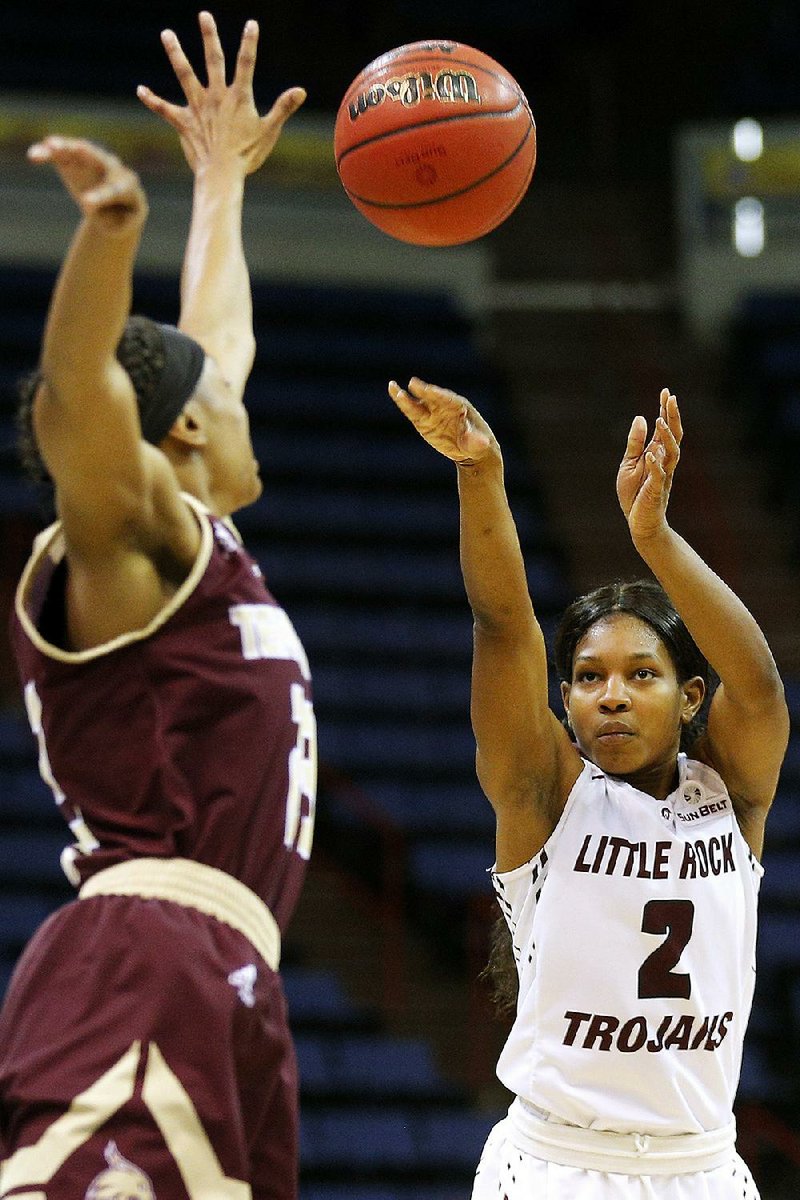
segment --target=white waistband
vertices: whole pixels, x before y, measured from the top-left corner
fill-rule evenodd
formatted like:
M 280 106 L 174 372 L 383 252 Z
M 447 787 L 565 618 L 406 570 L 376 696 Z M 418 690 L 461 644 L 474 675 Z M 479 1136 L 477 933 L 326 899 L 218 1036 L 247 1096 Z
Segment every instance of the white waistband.
M 120 863 L 100 871 L 88 879 L 80 889 L 79 898 L 84 899 L 102 895 L 121 895 L 168 901 L 197 910 L 219 920 L 240 932 L 250 943 L 272 970 L 277 971 L 280 962 L 281 940 L 279 928 L 270 910 L 247 886 L 219 869 L 183 858 L 139 858 Z
M 535 1107 L 518 1097 L 509 1108 L 507 1134 L 517 1148 L 535 1157 L 561 1165 L 599 1171 L 632 1175 L 674 1175 L 711 1170 L 729 1163 L 735 1151 L 736 1128 L 733 1119 L 727 1127 L 707 1132 L 670 1136 L 635 1133 L 623 1134 L 576 1127 L 543 1119 Z

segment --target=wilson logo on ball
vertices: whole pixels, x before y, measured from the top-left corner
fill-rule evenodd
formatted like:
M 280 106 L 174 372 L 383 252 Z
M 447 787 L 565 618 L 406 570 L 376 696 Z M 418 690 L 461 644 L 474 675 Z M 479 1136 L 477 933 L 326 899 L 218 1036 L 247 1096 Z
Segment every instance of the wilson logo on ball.
M 387 100 L 397 102 L 407 108 L 420 104 L 424 100 L 433 100 L 447 104 L 460 102 L 481 104 L 481 99 L 477 82 L 473 76 L 465 72 L 456 72 L 452 70 L 443 70 L 434 75 L 429 72 L 414 73 L 391 79 L 383 83 L 374 85 L 367 91 L 361 92 L 349 105 L 350 120 L 354 122 L 369 109 L 376 108 Z
M 375 226 L 397 239 L 423 246 L 449 246 L 476 239 L 496 228 L 515 210 L 528 188 L 536 160 L 536 127 L 526 97 L 512 75 L 487 54 L 461 43 L 430 40 L 397 47 L 369 63 L 352 82 L 339 104 L 334 130 L 334 156 L 339 177 L 350 201 Z

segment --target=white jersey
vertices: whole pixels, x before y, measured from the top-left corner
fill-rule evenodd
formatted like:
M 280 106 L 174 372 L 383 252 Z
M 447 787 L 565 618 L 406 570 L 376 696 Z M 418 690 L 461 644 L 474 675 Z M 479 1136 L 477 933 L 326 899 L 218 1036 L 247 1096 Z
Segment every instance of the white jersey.
M 504 1085 L 550 1120 L 590 1129 L 670 1135 L 717 1130 L 729 1126 L 754 988 L 757 900 L 762 870 L 741 835 L 726 788 L 716 771 L 680 755 L 678 787 L 662 802 L 587 763 L 571 792 L 558 825 L 539 854 L 523 867 L 493 876 L 498 899 L 511 932 L 520 985 L 516 1018 L 496 1071 Z

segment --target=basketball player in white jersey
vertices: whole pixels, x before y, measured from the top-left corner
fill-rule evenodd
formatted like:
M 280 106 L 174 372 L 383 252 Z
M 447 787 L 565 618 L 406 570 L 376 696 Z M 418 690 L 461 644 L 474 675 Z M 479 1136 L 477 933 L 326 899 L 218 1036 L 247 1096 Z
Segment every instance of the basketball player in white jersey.
M 406 391 L 391 382 L 389 394 L 429 444 L 456 463 L 460 498 L 462 571 L 475 620 L 472 701 L 478 776 L 496 814 L 495 888 L 511 937 L 519 987 L 515 1022 L 498 1063 L 498 1077 L 517 1098 L 488 1139 L 476 1176 L 472 1200 L 755 1200 L 758 1191 L 736 1150 L 733 1105 L 754 984 L 756 913 L 765 822 L 787 746 L 789 722 L 781 681 L 762 632 L 743 604 L 670 526 L 665 515 L 682 435 L 678 404 L 665 389 L 652 437 L 642 416 L 634 419 L 617 479 L 618 497 L 636 549 L 656 580 L 602 587 L 569 606 L 556 642 L 566 723 L 548 707 L 546 647 L 530 601 L 520 547 L 504 489 L 501 452 L 491 430 L 466 399 L 413 378 Z M 708 663 L 721 680 L 706 707 Z

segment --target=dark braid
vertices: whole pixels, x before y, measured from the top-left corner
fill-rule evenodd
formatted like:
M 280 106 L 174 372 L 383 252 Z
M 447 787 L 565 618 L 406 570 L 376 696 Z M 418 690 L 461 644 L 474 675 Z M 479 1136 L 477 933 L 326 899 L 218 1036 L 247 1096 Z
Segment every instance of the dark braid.
M 518 994 L 518 974 L 513 952 L 511 935 L 502 913 L 498 913 L 494 919 L 489 932 L 489 955 L 487 963 L 479 977 L 488 983 L 491 998 L 495 1012 L 500 1018 L 515 1011 Z

